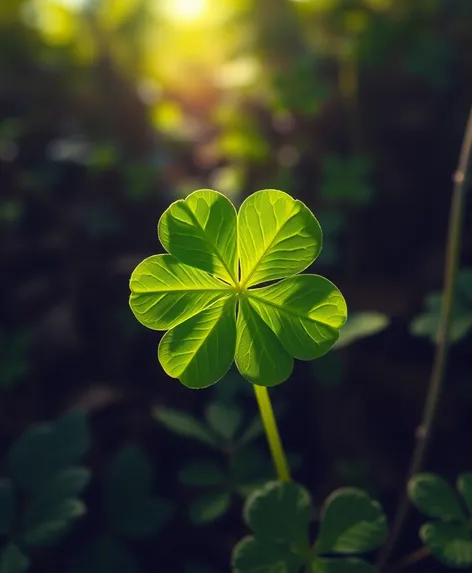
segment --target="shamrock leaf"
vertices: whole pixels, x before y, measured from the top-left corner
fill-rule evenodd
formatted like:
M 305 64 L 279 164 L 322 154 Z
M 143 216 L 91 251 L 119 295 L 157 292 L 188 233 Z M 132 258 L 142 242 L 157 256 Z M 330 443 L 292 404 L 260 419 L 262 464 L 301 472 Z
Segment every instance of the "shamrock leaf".
M 278 190 L 264 190 L 247 197 L 237 214 L 230 200 L 214 190 L 199 190 L 172 204 L 163 214 L 158 225 L 159 237 L 168 254 L 151 256 L 139 264 L 132 274 L 130 282 L 130 306 L 137 319 L 147 327 L 156 330 L 168 330 L 159 344 L 158 358 L 166 373 L 192 388 L 202 388 L 214 384 L 226 374 L 234 360 L 241 374 L 253 384 L 272 386 L 285 381 L 291 374 L 294 358 L 310 360 L 325 354 L 336 341 L 347 316 L 346 304 L 339 290 L 328 280 L 316 275 L 294 276 L 304 270 L 315 260 L 321 250 L 322 234 L 317 219 L 303 203 Z M 284 279 L 277 283 L 252 288 L 279 279 Z
M 315 548 L 319 554 L 328 553 L 356 554 L 370 551 L 380 546 L 385 539 L 387 532 L 387 524 L 386 519 L 379 504 L 370 498 L 368 494 L 359 488 L 341 488 L 329 496 L 326 501 L 319 533 Z
M 275 572 L 298 573 L 301 569 L 315 573 L 375 573 L 375 569 L 364 560 L 352 556 L 377 548 L 383 541 L 386 534 L 386 519 L 379 505 L 364 492 L 354 488 L 346 488 L 335 491 L 326 501 L 317 541 L 311 546 L 309 536 L 309 525 L 313 510 L 309 493 L 297 483 L 269 482 L 250 496 L 247 500 L 244 513 L 245 520 L 255 535 L 244 538 L 233 550 L 233 572 L 238 573 L 271 573 Z
M 465 473 L 460 475 L 457 481 L 457 489 L 463 499 L 459 499 L 457 494 L 449 484 L 438 475 L 426 473 L 413 476 L 408 485 L 408 494 L 412 502 L 422 513 L 436 520 L 425 523 L 420 530 L 420 537 L 431 552 L 439 561 L 450 567 L 469 569 L 472 565 L 472 535 L 469 525 L 472 514 L 472 473 Z
M 300 557 L 286 550 L 285 546 L 274 543 L 260 541 L 252 537 L 246 537 L 237 544 L 234 549 L 232 559 L 232 569 L 233 573 L 297 573 L 304 562 Z

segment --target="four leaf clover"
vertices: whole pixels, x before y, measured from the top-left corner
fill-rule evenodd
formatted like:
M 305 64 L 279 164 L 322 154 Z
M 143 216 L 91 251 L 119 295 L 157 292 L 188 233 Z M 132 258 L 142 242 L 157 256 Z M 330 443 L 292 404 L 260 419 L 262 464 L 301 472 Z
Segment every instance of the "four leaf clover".
M 140 263 L 132 274 L 130 282 L 130 306 L 137 319 L 148 328 L 168 331 L 161 340 L 158 351 L 159 360 L 166 373 L 192 388 L 203 388 L 215 383 L 225 375 L 234 360 L 240 373 L 253 384 L 271 387 L 289 378 L 293 368 L 293 359 L 310 360 L 326 354 L 336 341 L 347 316 L 346 302 L 338 289 L 328 279 L 312 274 L 296 275 L 311 264 L 320 253 L 322 242 L 321 227 L 311 211 L 301 202 L 278 190 L 262 190 L 251 195 L 243 203 L 238 214 L 229 199 L 214 190 L 200 190 L 192 193 L 185 199 L 174 202 L 163 214 L 158 225 L 158 236 L 168 254 L 151 256 Z

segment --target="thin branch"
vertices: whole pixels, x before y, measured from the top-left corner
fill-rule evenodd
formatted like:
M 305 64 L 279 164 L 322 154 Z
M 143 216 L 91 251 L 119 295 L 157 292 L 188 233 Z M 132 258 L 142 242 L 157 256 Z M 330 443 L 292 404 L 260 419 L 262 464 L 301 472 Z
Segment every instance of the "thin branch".
M 449 346 L 449 334 L 452 316 L 457 273 L 460 255 L 464 207 L 468 183 L 468 173 L 472 159 L 472 108 L 471 108 L 462 146 L 457 169 L 453 177 L 454 185 L 450 212 L 446 258 L 445 262 L 443 300 L 437 339 L 435 356 L 421 424 L 416 432 L 416 443 L 407 476 L 408 480 L 421 471 L 427 452 L 434 426 L 439 402 L 443 389 Z M 408 515 L 410 506 L 407 496 L 404 495 L 394 518 L 390 537 L 379 556 L 378 565 L 381 569 L 386 563 L 394 549 Z
M 398 573 L 403 570 L 414 565 L 419 562 L 426 558 L 431 556 L 431 551 L 425 546 L 423 546 L 409 554 L 399 561 L 392 566 L 387 568 L 387 573 Z

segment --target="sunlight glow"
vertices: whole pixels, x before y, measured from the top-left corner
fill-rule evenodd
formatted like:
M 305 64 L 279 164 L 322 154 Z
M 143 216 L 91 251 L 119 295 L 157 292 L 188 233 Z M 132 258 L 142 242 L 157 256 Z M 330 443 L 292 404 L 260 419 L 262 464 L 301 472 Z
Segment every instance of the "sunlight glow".
M 205 13 L 207 6 L 206 0 L 167 0 L 164 4 L 164 11 L 169 17 L 175 20 L 181 20 L 192 21 L 201 18 Z
M 80 10 L 86 7 L 88 0 L 58 0 L 57 4 L 64 6 L 65 8 L 69 8 L 75 10 Z

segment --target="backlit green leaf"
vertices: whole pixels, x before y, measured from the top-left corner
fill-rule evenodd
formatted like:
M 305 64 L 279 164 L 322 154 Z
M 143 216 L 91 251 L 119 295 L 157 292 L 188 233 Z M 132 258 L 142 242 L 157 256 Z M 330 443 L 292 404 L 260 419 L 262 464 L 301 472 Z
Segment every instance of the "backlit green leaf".
M 241 374 L 253 384 L 272 386 L 285 381 L 291 374 L 294 357 L 308 360 L 324 355 L 336 341 L 347 314 L 345 301 L 336 286 L 317 275 L 292 276 L 308 267 L 321 251 L 322 235 L 318 221 L 305 205 L 281 191 L 270 189 L 256 192 L 244 201 L 238 215 L 230 201 L 219 193 L 208 189 L 194 192 L 185 199 L 173 203 L 162 216 L 159 225 L 159 237 L 169 254 L 150 257 L 137 266 L 131 278 L 130 304 L 134 314 L 144 325 L 152 329 L 168 330 L 159 344 L 158 357 L 165 372 L 190 388 L 204 388 L 213 384 L 225 375 L 234 360 Z M 234 415 L 217 416 L 214 411 L 208 420 L 212 428 L 223 440 L 233 439 L 240 426 Z M 279 284 L 252 290 L 251 287 L 276 279 L 287 279 Z
M 238 236 L 241 271 L 241 280 L 244 286 L 248 287 L 270 280 L 287 277 L 306 269 L 316 258 L 321 250 L 322 234 L 318 221 L 307 207 L 301 202 L 278 190 L 262 190 L 251 195 L 242 203 L 238 216 Z
M 307 544 L 308 526 L 312 511 L 310 495 L 305 488 L 293 482 L 270 482 L 263 487 L 257 490 L 248 498 L 244 510 L 245 520 L 254 532 L 257 539 L 269 542 L 276 542 L 297 543 L 302 545 Z
M 166 333 L 162 339 L 158 351 L 159 359 L 166 373 L 170 376 L 178 379 L 186 386 L 192 388 L 203 388 L 215 383 L 227 373 L 233 360 L 236 337 L 235 304 L 235 297 L 228 297 L 217 302 Z
M 183 263 L 208 272 L 228 282 L 235 282 L 237 277 L 236 211 L 232 203 L 223 195 L 211 190 L 199 190 L 190 194 L 186 199 L 174 202 L 164 213 L 159 221 L 158 230 L 159 238 L 165 249 Z
M 285 545 L 262 542 L 252 537 L 246 537 L 239 542 L 234 548 L 232 556 L 232 569 L 233 573 L 298 573 L 302 562 L 300 557 L 290 552 Z
M 257 313 L 249 302 L 241 296 L 237 321 L 237 336 L 235 360 L 239 372 L 248 380 L 254 384 L 265 386 L 273 386 L 281 383 L 288 379 L 293 369 L 293 359 L 284 349 L 277 337 Z
M 409 481 L 408 490 L 409 497 L 415 506 L 423 513 L 429 517 L 438 518 L 445 520 L 453 520 L 466 521 L 466 517 L 455 492 L 444 479 L 435 474 L 423 473 L 415 476 Z
M 315 275 L 306 274 L 289 278 L 269 286 L 249 291 L 250 303 L 277 336 L 287 352 L 293 357 L 304 360 L 309 360 L 319 357 L 328 352 L 339 336 L 339 330 L 343 325 L 346 319 L 347 310 L 345 301 L 338 289 L 328 279 Z
M 420 537 L 436 558 L 446 565 L 452 567 L 464 569 L 469 569 L 472 565 L 472 538 L 469 532 L 466 524 L 458 523 L 449 523 L 438 521 L 424 524 L 420 530 Z
M 149 328 L 157 330 L 168 330 L 190 318 L 209 306 L 215 301 L 228 294 L 228 286 L 212 276 L 200 270 L 180 263 L 170 255 L 154 255 L 141 262 L 133 272 L 130 282 L 131 295 L 130 300 L 131 309 L 138 320 Z
M 327 498 L 323 510 L 323 515 L 319 534 L 315 546 L 316 554 L 331 553 L 361 553 L 373 550 L 382 544 L 387 534 L 387 524 L 386 519 L 379 504 L 375 501 L 364 491 L 356 488 L 343 488 L 336 491 Z

